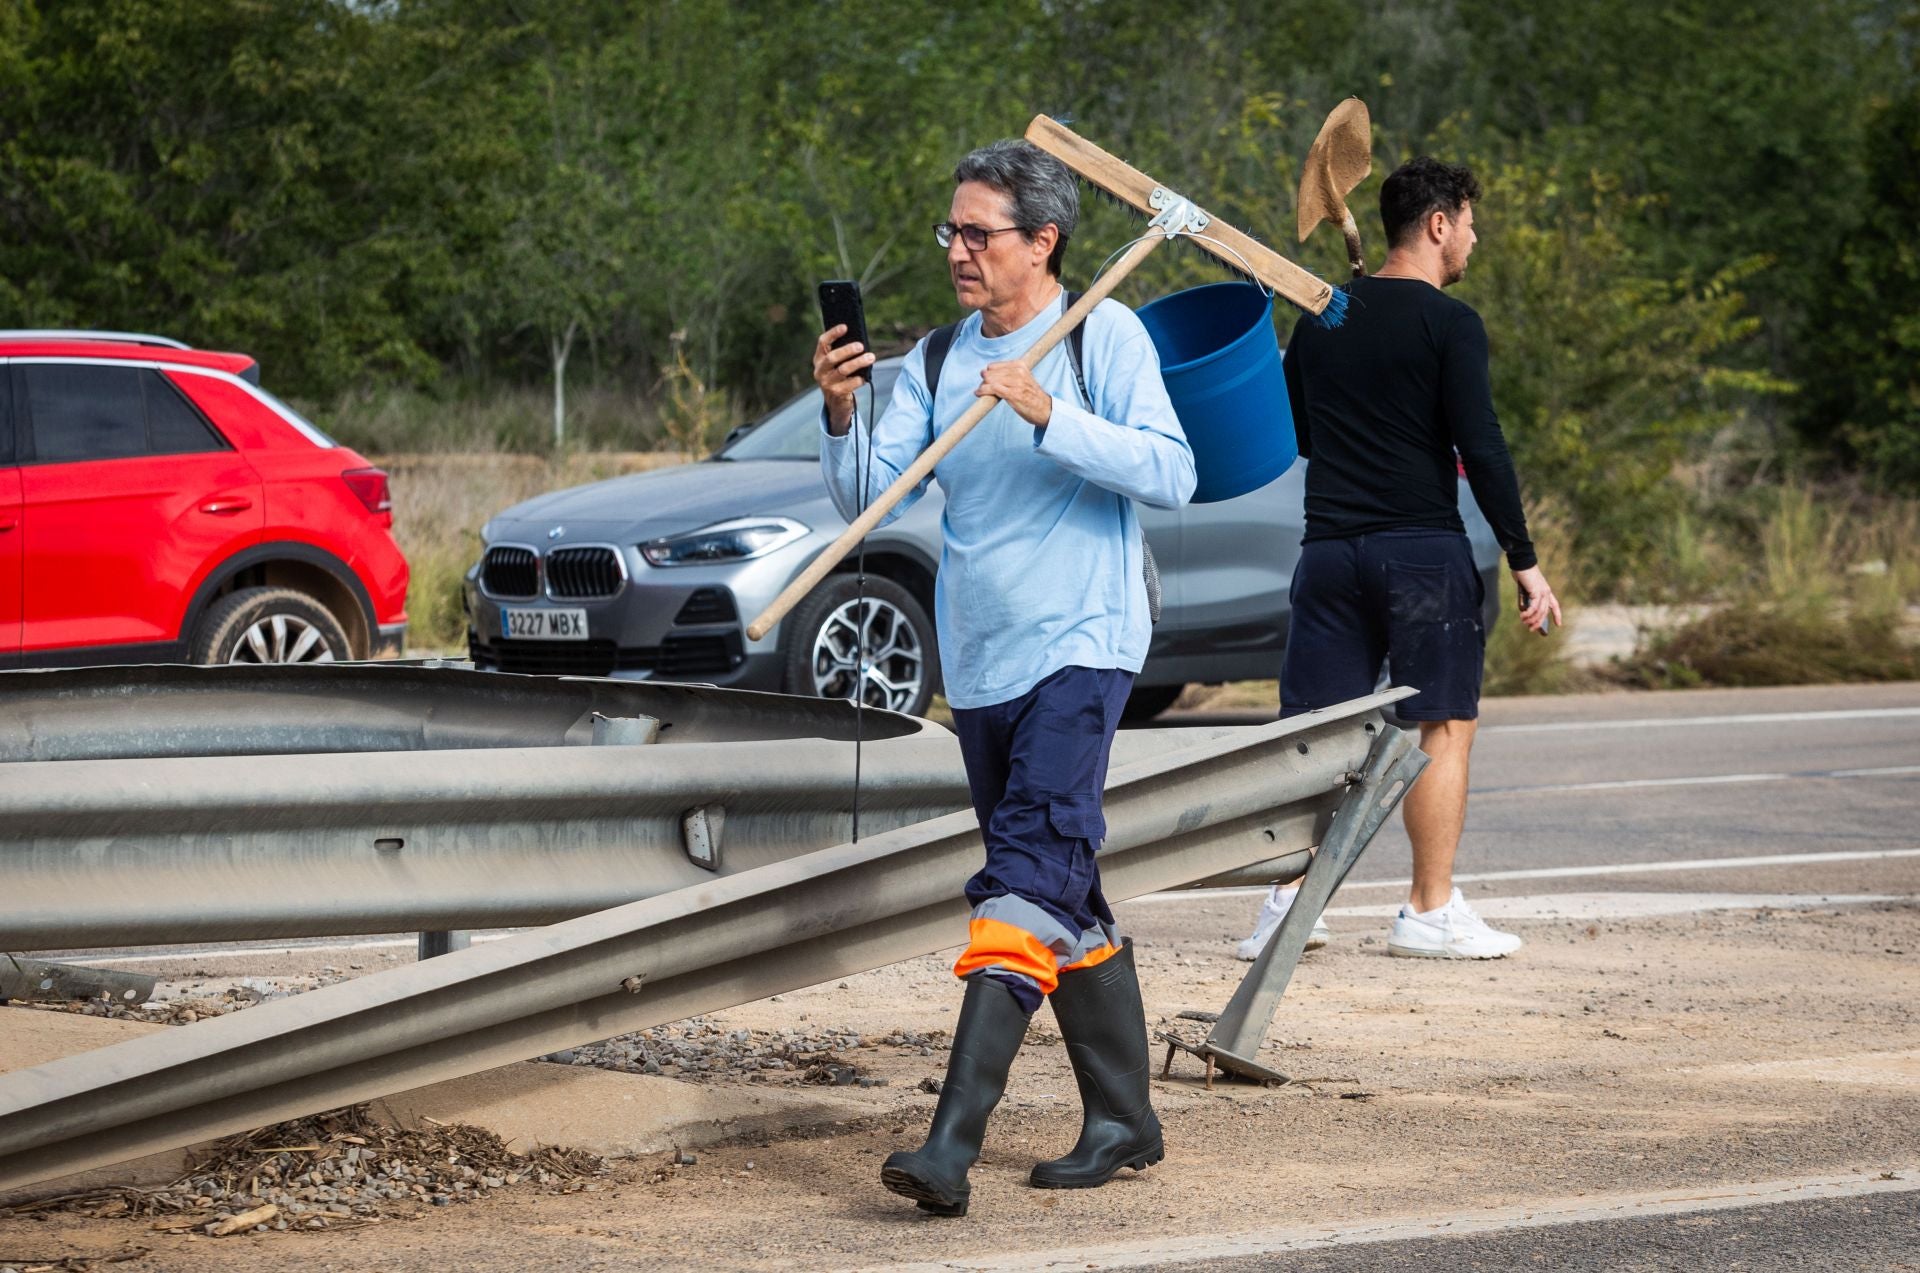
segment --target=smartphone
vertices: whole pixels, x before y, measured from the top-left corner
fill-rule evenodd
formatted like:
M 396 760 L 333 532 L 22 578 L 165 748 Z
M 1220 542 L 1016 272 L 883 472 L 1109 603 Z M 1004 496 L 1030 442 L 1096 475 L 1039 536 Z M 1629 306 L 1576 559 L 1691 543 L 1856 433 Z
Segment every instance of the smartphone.
M 866 325 L 861 294 L 858 283 L 852 280 L 830 280 L 819 283 L 818 292 L 824 330 L 844 324 L 848 330 L 834 344 L 834 348 L 857 342 L 870 352 L 871 346 Z M 871 367 L 860 370 L 861 380 L 871 382 Z
M 1523 591 L 1519 595 L 1518 599 L 1519 603 L 1518 609 L 1523 612 L 1531 605 L 1531 596 Z M 1550 615 L 1544 617 L 1538 634 L 1544 637 L 1551 633 L 1551 620 Z

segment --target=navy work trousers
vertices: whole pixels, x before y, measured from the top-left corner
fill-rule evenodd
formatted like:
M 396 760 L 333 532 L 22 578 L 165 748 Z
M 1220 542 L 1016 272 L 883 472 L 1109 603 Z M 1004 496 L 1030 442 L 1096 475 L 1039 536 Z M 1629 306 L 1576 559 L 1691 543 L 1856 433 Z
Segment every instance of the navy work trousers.
M 1060 968 L 1096 963 L 1118 946 L 1111 911 L 1101 892 L 1096 854 L 1105 834 L 1102 800 L 1112 739 L 1135 678 L 1123 670 L 1068 667 L 1050 675 L 1020 697 L 983 708 L 953 710 L 953 717 L 986 850 L 986 862 L 965 887 L 973 908 L 969 948 L 954 969 L 961 976 L 984 974 L 1006 981 L 1030 1012 L 1056 986 Z

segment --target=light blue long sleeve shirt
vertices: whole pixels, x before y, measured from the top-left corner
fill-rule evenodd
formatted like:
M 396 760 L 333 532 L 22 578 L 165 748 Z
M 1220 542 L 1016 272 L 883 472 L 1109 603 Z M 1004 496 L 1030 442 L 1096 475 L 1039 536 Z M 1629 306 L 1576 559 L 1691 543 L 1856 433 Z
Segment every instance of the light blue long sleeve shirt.
M 1086 320 L 1083 353 L 1091 411 L 1082 405 L 1065 340 L 1035 367 L 1035 380 L 1053 396 L 1049 425 L 1035 429 L 1005 403 L 998 404 L 933 470 L 945 496 L 942 555 L 936 582 L 936 620 L 945 693 L 953 708 L 985 707 L 1019 697 L 1056 670 L 1069 666 L 1140 671 L 1151 635 L 1135 501 L 1175 508 L 1191 497 L 1196 481 L 1192 454 L 1164 388 L 1155 347 L 1132 310 L 1107 299 Z M 977 311 L 960 323 L 942 369 L 936 401 L 926 391 L 924 339 L 908 356 L 889 403 L 872 430 L 868 498 L 881 492 L 972 405 L 985 366 L 1022 356 L 1065 311 L 1064 293 L 1022 328 L 1000 337 L 985 337 Z M 822 430 L 821 464 L 833 501 L 850 522 L 864 507 L 856 465 L 865 466 L 869 426 L 857 417 L 842 438 Z M 925 491 L 924 481 L 886 519 L 897 517 Z

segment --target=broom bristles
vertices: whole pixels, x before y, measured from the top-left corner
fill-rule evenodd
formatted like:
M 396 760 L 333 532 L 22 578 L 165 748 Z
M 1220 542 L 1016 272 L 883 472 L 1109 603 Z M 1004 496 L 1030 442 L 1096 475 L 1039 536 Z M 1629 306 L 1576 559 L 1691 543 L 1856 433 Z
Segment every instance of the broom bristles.
M 1340 326 L 1344 321 L 1347 315 L 1349 296 L 1342 288 L 1335 287 L 1328 304 L 1321 313 L 1308 315 L 1314 325 L 1323 329 L 1330 329 Z

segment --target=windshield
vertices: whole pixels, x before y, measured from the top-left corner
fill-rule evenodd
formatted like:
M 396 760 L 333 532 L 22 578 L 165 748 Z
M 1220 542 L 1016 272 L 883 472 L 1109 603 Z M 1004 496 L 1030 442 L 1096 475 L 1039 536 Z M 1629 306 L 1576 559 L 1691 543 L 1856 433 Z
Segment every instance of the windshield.
M 816 386 L 805 391 L 767 415 L 748 432 L 718 454 L 729 461 L 776 459 L 816 461 L 819 457 L 820 417 L 822 409 L 822 394 Z M 874 368 L 874 398 L 876 411 L 884 411 L 901 368 L 900 360 L 888 360 Z M 859 404 L 864 410 L 868 392 L 863 388 L 858 395 Z

